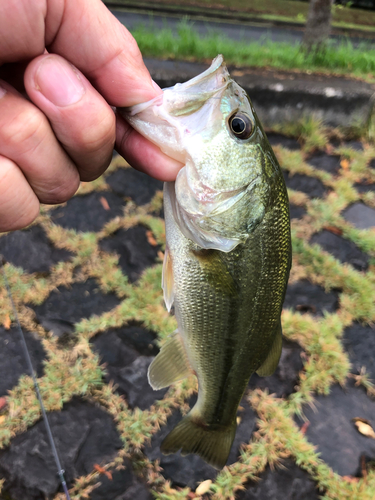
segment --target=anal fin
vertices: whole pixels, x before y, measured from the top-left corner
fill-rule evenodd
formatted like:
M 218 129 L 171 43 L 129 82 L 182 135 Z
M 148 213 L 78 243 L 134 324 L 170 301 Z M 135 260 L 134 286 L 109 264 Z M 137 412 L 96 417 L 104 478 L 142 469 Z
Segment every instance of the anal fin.
M 190 375 L 192 371 L 188 360 L 183 342 L 177 329 L 168 339 L 161 349 L 159 353 L 149 367 L 148 374 L 148 379 L 151 386 L 155 391 L 166 387 Z
M 282 341 L 281 324 L 280 324 L 271 348 L 268 354 L 266 359 L 256 372 L 258 375 L 263 377 L 272 375 L 276 369 L 281 355 L 282 347 Z

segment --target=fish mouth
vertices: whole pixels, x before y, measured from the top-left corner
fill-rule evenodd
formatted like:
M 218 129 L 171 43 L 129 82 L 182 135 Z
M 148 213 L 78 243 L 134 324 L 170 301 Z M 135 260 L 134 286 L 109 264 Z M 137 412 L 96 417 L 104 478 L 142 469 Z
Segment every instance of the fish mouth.
M 202 82 L 206 82 L 208 85 L 212 85 L 209 82 L 213 74 L 217 73 L 219 69 L 222 69 L 224 79 L 222 83 L 223 85 L 228 78 L 230 79 L 229 73 L 224 62 L 223 56 L 220 54 L 215 58 L 214 58 L 210 66 L 205 71 L 193 78 L 182 84 L 178 84 L 178 88 L 183 87 L 186 89 L 197 85 L 198 84 L 202 84 Z
M 230 86 L 233 82 L 225 65 L 223 58 L 220 54 L 213 61 L 210 67 L 201 74 L 184 83 L 177 84 L 173 87 L 164 89 L 163 93 L 148 102 L 138 104 L 128 108 L 120 108 L 119 113 L 139 132 L 160 148 L 164 153 L 185 165 L 190 155 L 188 149 L 192 138 L 204 132 L 208 125 L 212 134 L 222 126 L 221 115 L 221 106 L 220 102 Z
M 151 100 L 128 107 L 120 108 L 121 113 L 123 113 L 126 117 L 126 115 L 131 117 L 136 115 L 147 109 L 152 106 L 156 105 L 157 106 L 161 106 L 163 103 L 164 94 L 159 94 L 159 95 L 152 99 Z
M 188 115 L 200 109 L 207 101 L 226 89 L 232 80 L 227 69 L 222 55 L 218 55 L 207 70 L 184 83 L 178 83 L 174 86 L 163 89 L 163 93 L 148 102 L 138 104 L 128 108 L 122 108 L 128 116 L 135 116 L 151 106 L 164 107 L 163 113 L 158 112 L 157 114 L 169 121 L 167 115 L 168 114 L 173 117 Z

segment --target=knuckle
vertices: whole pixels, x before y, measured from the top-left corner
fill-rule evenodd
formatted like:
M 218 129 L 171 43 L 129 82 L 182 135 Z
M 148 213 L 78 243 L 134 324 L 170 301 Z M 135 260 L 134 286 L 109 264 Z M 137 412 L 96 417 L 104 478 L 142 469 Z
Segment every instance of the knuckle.
M 17 166 L 10 160 L 0 155 L 0 232 L 21 229 L 32 223 L 39 214 L 39 203 L 37 198 L 19 171 Z
M 74 195 L 78 188 L 80 183 L 78 171 L 72 180 L 72 178 L 67 182 L 62 182 L 42 192 L 44 194 L 40 194 L 39 197 L 40 202 L 47 204 L 58 204 L 63 203 L 69 200 Z
M 17 0 L 17 2 L 7 1 L 1 1 L 0 30 L 2 41 L 5 41 L 6 50 L 1 50 L 0 55 L 0 63 L 29 60 L 43 52 L 44 46 L 43 31 L 35 30 L 35 26 L 40 25 L 41 21 L 46 14 L 46 0 L 34 0 L 31 2 L 28 0 Z
M 97 118 L 97 126 L 92 126 L 82 127 L 78 130 L 74 139 L 76 143 L 89 152 L 95 152 L 107 147 L 112 147 L 115 139 L 115 118 L 114 113 L 106 111 Z
M 30 203 L 26 204 L 22 207 L 20 207 L 13 217 L 9 222 L 6 229 L 2 229 L 0 225 L 0 231 L 6 231 L 22 229 L 28 226 L 38 217 L 40 209 L 39 203 L 37 199 L 30 201 Z
M 47 127 L 47 121 L 43 114 L 36 109 L 30 106 L 25 106 L 19 112 L 5 123 L 1 128 L 1 139 L 6 148 L 10 148 L 13 149 L 17 147 L 18 151 L 24 154 L 31 152 L 37 148 L 45 136 Z
M 124 25 L 120 25 L 120 27 L 119 27 L 122 32 L 122 36 L 126 42 L 123 48 L 122 46 L 120 50 L 123 52 L 127 51 L 126 52 L 127 57 L 131 56 L 140 60 L 142 60 L 142 57 L 141 52 L 137 43 L 137 42 L 134 37 L 130 32 Z

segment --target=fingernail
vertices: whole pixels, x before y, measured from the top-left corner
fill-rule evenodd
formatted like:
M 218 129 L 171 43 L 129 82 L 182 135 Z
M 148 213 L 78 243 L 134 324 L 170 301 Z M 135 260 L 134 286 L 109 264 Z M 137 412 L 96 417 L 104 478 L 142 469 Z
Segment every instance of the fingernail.
M 71 105 L 77 103 L 86 92 L 79 75 L 70 64 L 63 59 L 55 56 L 50 57 L 46 57 L 40 64 L 35 76 L 35 83 L 39 91 L 54 105 L 62 107 Z

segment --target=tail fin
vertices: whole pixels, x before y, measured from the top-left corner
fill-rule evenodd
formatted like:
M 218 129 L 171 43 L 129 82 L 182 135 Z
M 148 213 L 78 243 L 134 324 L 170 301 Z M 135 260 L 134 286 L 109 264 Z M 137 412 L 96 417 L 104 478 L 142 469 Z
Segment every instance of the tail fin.
M 237 426 L 235 420 L 231 426 L 219 429 L 210 429 L 197 422 L 197 419 L 189 413 L 177 425 L 166 437 L 161 445 L 161 451 L 166 455 L 177 452 L 181 449 L 181 454 L 186 455 L 190 453 L 194 453 L 198 455 L 210 465 L 218 469 L 222 469 L 225 465 L 229 455 L 236 431 Z

